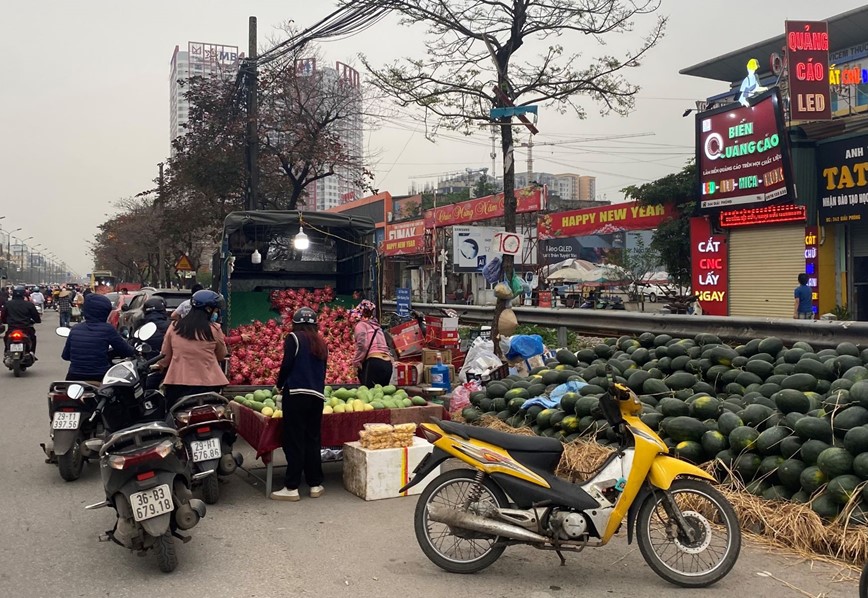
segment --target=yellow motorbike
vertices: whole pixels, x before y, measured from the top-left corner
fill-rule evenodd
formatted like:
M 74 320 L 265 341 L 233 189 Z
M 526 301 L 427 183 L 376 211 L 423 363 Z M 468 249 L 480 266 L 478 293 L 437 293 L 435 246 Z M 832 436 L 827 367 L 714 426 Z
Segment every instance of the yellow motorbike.
M 620 435 L 620 446 L 588 481 L 574 484 L 554 475 L 564 447 L 557 439 L 516 435 L 445 421 L 422 424 L 424 434 L 435 449 L 419 464 L 405 490 L 419 483 L 446 459 L 456 458 L 473 467 L 450 470 L 436 477 L 420 495 L 415 512 L 415 534 L 422 550 L 434 564 L 449 572 L 475 573 L 493 564 L 509 545 L 522 544 L 556 552 L 564 565 L 563 552 L 579 552 L 587 547 L 603 547 L 625 523 L 628 542 L 636 535 L 643 558 L 659 576 L 681 587 L 705 587 L 718 581 L 730 572 L 740 553 L 741 533 L 736 513 L 723 495 L 712 486 L 714 478 L 694 465 L 667 455 L 667 445 L 638 417 L 642 406 L 637 396 L 624 385 L 614 382 L 610 371 L 610 390 L 599 403 L 607 420 Z

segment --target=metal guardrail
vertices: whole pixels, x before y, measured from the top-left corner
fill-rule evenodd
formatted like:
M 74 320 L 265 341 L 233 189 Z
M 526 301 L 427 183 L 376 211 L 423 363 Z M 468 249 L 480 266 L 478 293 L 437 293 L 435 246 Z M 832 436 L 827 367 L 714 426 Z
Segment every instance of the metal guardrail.
M 850 342 L 861 347 L 868 346 L 868 323 L 844 321 L 807 321 L 791 319 L 746 317 L 694 316 L 643 312 L 558 308 L 553 309 L 519 306 L 513 308 L 520 324 L 529 324 L 569 330 L 586 335 L 605 337 L 627 335 L 635 336 L 645 332 L 671 335 L 675 337 L 692 337 L 701 333 L 711 333 L 728 342 L 746 342 L 752 338 L 779 337 L 788 345 L 798 341 L 808 342 L 817 349 L 832 348 L 843 342 Z M 414 303 L 412 307 L 423 314 L 446 306 L 460 313 L 463 321 L 484 324 L 492 322 L 494 306 L 478 306 Z M 394 310 L 395 302 L 384 302 L 384 307 Z

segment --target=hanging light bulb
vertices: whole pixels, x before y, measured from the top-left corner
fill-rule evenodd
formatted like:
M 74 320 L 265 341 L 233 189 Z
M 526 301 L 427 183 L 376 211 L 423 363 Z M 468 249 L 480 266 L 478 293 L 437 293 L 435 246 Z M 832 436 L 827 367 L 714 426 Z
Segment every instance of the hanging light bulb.
M 310 245 L 310 241 L 308 236 L 304 232 L 302 226 L 299 226 L 299 232 L 295 236 L 293 240 L 293 245 L 295 249 L 300 250 L 304 250 L 308 249 Z
M 255 249 L 251 255 L 251 263 L 254 264 L 260 264 L 262 260 L 262 257 L 258 249 Z

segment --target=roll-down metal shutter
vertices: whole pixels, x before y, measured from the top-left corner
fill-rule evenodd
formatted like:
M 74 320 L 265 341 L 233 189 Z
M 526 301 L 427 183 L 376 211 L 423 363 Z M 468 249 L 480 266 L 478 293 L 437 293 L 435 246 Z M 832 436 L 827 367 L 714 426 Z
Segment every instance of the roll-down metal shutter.
M 849 235 L 851 246 L 851 255 L 854 257 L 863 257 L 868 256 L 868 225 L 860 223 L 854 223 L 849 225 Z
M 805 228 L 800 225 L 739 227 L 731 231 L 729 242 L 729 313 L 733 316 L 777 317 L 793 318 L 793 291 L 798 284 L 797 276 L 805 270 Z

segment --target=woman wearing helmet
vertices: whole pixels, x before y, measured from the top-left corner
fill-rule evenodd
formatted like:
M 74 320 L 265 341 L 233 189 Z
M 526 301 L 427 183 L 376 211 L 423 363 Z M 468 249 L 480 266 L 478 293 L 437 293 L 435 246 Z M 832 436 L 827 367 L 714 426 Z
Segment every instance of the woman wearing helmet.
M 165 395 L 170 408 L 180 397 L 210 391 L 219 392 L 222 387 L 229 384 L 221 366 L 221 361 L 226 358 L 227 352 L 223 333 L 218 322 L 224 303 L 221 294 L 208 290 L 200 290 L 192 296 L 190 313 L 167 329 L 161 350 L 165 357 L 160 363 L 167 370 L 164 382 L 166 391 Z
M 352 311 L 354 315 L 360 319 L 354 329 L 354 336 L 356 351 L 353 361 L 361 384 L 371 387 L 377 384 L 388 385 L 392 377 L 393 369 L 389 345 L 385 334 L 376 318 L 376 306 L 372 301 L 364 300 Z
M 303 473 L 310 490 L 310 496 L 316 498 L 323 494 L 323 475 L 321 461 L 321 441 L 320 434 L 324 395 L 326 365 L 328 357 L 328 347 L 318 330 L 316 313 L 310 307 L 302 307 L 294 313 L 292 320 L 293 330 L 285 339 L 283 359 L 276 384 L 283 396 L 283 447 L 287 462 L 284 488 L 271 494 L 274 500 L 297 501 L 301 498 L 298 491 Z
M 139 324 L 140 327 L 148 323 L 154 323 L 158 330 L 148 339 L 148 343 L 155 351 L 161 348 L 167 331 L 170 324 L 164 299 L 158 296 L 151 296 L 143 305 L 143 311 L 144 315 Z

